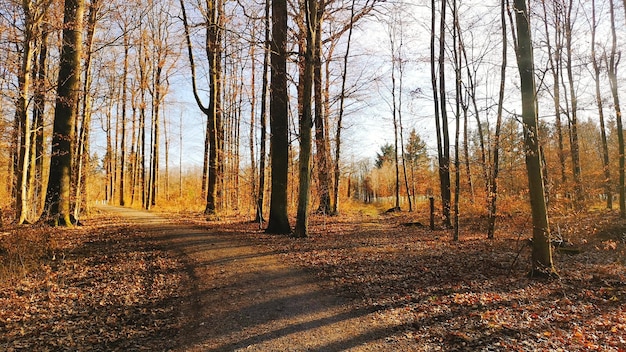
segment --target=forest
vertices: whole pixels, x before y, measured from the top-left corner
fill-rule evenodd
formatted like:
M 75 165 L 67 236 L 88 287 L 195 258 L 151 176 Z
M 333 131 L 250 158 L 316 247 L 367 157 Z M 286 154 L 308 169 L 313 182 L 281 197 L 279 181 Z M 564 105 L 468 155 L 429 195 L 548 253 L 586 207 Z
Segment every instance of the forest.
M 625 290 L 623 264 L 626 251 L 626 159 L 620 99 L 626 85 L 620 56 L 626 39 L 626 0 L 390 0 L 204 1 L 0 0 L 0 178 L 5 179 L 0 195 L 0 278 L 8 283 L 48 265 L 65 247 L 83 224 L 106 222 L 103 212 L 111 206 L 131 208 L 209 227 L 241 220 L 254 224 L 239 230 L 243 235 L 258 227 L 251 240 L 283 249 L 287 261 L 323 272 L 319 274 L 336 283 L 344 271 L 355 270 L 368 281 L 364 262 L 329 268 L 332 258 L 309 257 L 321 237 L 342 251 L 363 245 L 357 236 L 372 236 L 364 225 L 379 222 L 378 235 L 387 248 L 414 248 L 409 239 L 435 238 L 460 257 L 489 255 L 515 242 L 499 265 L 511 267 L 497 278 L 516 276 L 552 285 L 575 272 L 576 255 L 594 252 L 590 265 L 608 265 L 588 290 L 611 290 L 606 299 L 616 302 L 612 323 L 618 334 L 626 329 L 619 315 Z M 456 349 L 473 343 L 469 333 L 450 337 Z M 626 348 L 624 339 L 607 341 L 616 351 Z M 400 289 L 392 284 L 375 301 Z M 585 333 L 577 348 L 589 348 Z M 13 346 L 10 339 L 0 339 L 0 347 Z M 390 237 L 394 232 L 408 236 L 404 240 Z M 542 337 L 548 340 L 559 335 L 552 331 Z M 342 253 L 346 262 L 359 256 Z

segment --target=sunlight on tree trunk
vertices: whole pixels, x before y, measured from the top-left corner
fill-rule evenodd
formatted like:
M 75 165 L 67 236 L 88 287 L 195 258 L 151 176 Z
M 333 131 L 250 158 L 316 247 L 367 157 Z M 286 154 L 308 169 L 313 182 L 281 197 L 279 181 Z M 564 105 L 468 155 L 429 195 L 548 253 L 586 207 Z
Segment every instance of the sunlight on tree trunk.
M 82 21 L 84 9 L 84 0 L 66 0 L 64 8 L 64 19 L 63 42 L 60 59 L 56 105 L 54 119 L 49 180 L 46 195 L 45 214 L 44 218 L 56 225 L 72 226 L 70 219 L 70 198 L 71 178 L 72 144 L 74 140 L 74 125 L 76 118 L 76 108 L 78 100 L 78 94 L 80 87 L 80 61 L 82 53 Z
M 524 132 L 525 155 L 528 177 L 533 227 L 532 250 L 532 270 L 530 275 L 534 277 L 557 276 L 553 263 L 550 239 L 550 234 L 540 157 L 535 88 L 533 56 L 533 51 L 529 18 L 525 0 L 514 0 L 517 31 L 517 60 L 520 79 L 522 106 L 522 120 Z
M 299 181 L 299 191 L 297 215 L 294 236 L 299 237 L 307 237 L 308 233 L 308 216 L 311 176 L 311 157 L 312 141 L 311 130 L 313 126 L 312 106 L 312 90 L 314 83 L 314 55 L 317 51 L 315 47 L 318 43 L 316 39 L 318 22 L 317 0 L 303 0 L 304 17 L 306 36 L 306 45 L 304 59 L 304 70 L 303 74 L 300 78 L 303 82 L 302 102 L 301 115 L 299 120 L 300 134 Z
M 270 123 L 271 133 L 270 137 L 271 151 L 271 189 L 270 210 L 268 226 L 265 232 L 275 234 L 287 234 L 291 232 L 287 211 L 288 202 L 287 195 L 287 188 L 289 165 L 289 142 L 287 74 L 286 68 L 287 58 L 287 0 L 272 0 L 272 35 L 270 98 Z

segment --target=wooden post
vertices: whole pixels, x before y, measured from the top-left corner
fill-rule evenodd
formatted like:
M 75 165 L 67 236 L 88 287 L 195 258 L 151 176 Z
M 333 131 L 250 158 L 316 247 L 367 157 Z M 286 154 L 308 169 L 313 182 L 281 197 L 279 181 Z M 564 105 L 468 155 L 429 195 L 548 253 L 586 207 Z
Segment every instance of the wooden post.
M 435 213 L 435 208 L 434 197 L 430 196 L 432 197 L 429 197 L 430 209 L 430 229 L 433 230 L 435 229 L 435 216 L 434 211 Z

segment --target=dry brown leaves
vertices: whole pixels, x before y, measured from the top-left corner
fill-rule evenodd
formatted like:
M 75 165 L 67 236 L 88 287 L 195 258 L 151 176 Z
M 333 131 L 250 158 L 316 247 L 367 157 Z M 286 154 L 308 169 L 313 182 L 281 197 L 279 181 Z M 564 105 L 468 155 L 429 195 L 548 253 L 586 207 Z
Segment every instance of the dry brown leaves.
M 569 215 L 551 220 L 555 231 L 581 249 L 581 254 L 571 255 L 555 252 L 555 260 L 561 279 L 548 281 L 526 279 L 530 252 L 524 241 L 530 232 L 528 221 L 518 217 L 500 219 L 497 240 L 488 241 L 483 234 L 484 219 L 462 219 L 461 242 L 452 242 L 452 232 L 402 225 L 422 218 L 408 213 L 379 216 L 313 218 L 310 238 L 300 239 L 266 235 L 253 224 L 222 224 L 224 230 L 280 252 L 285 260 L 320 276 L 340 294 L 352 298 L 355 305 L 372 312 L 377 324 L 396 327 L 388 341 L 420 351 L 446 350 L 511 351 L 559 350 L 570 351 L 626 351 L 626 286 L 625 259 L 626 223 L 617 219 L 616 213 L 601 212 Z M 49 253 L 40 270 L 15 280 L 0 283 L 0 350 L 96 350 L 167 350 L 181 343 L 178 333 L 186 327 L 180 308 L 190 286 L 184 263 L 171 252 L 152 243 L 149 237 L 113 223 L 102 226 L 50 233 L 57 252 Z
M 28 272 L 23 276 L 0 282 L 0 351 L 70 351 L 83 350 L 100 351 L 123 350 L 165 350 L 176 344 L 175 336 L 181 327 L 182 318 L 178 310 L 180 297 L 185 294 L 184 289 L 185 271 L 181 262 L 162 249 L 151 246 L 149 240 L 121 225 L 111 222 L 101 227 L 87 226 L 83 228 L 68 230 L 54 230 L 43 228 L 25 228 L 15 229 L 13 235 L 19 232 L 34 231 L 42 235 L 49 232 L 55 242 L 55 252 L 43 259 L 39 270 Z
M 311 236 L 304 241 L 260 235 L 260 240 L 283 249 L 285 259 L 331 281 L 339 292 L 354 299 L 357 304 L 376 311 L 376 318 L 381 325 L 398 326 L 397 334 L 389 339 L 413 345 L 416 350 L 477 350 L 494 351 L 575 350 L 626 351 L 626 273 L 624 265 L 626 223 L 618 221 L 615 213 L 574 214 L 552 220 L 562 237 L 583 251 L 579 254 L 568 255 L 555 252 L 555 260 L 561 279 L 541 282 L 527 278 L 530 250 L 524 240 L 531 232 L 527 223 L 518 219 L 500 219 L 501 230 L 496 240 L 487 240 L 482 229 L 483 219 L 464 219 L 460 242 L 452 242 L 452 231 L 434 231 L 421 227 L 407 227 L 402 224 L 415 221 L 408 214 L 384 216 L 376 219 L 315 219 Z

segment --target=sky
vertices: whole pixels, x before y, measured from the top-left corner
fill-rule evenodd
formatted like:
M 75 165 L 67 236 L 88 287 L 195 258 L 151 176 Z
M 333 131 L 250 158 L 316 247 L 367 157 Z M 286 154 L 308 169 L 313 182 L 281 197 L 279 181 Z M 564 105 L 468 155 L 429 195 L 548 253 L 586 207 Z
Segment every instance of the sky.
M 382 145 L 394 142 L 391 97 L 391 60 L 390 31 L 403 38 L 400 56 L 405 66 L 402 76 L 403 84 L 401 109 L 405 139 L 413 127 L 427 143 L 431 156 L 436 154 L 435 124 L 431 88 L 429 55 L 430 25 L 430 10 L 419 1 L 397 2 L 387 2 L 387 7 L 376 12 L 374 16 L 359 23 L 355 28 L 348 71 L 348 87 L 356 87 L 357 93 L 350 96 L 346 102 L 347 109 L 342 134 L 342 162 L 347 163 L 358 162 L 366 159 L 373 162 Z M 499 39 L 499 1 L 488 2 L 471 0 L 462 2 L 460 11 L 462 26 L 472 29 L 463 35 L 470 56 L 481 61 L 481 67 L 475 74 L 479 76 L 478 91 L 480 108 L 493 107 L 497 96 L 497 85 L 499 78 L 499 58 L 500 50 L 495 44 Z M 201 168 L 204 143 L 205 118 L 198 108 L 192 96 L 186 55 L 179 58 L 179 71 L 172 81 L 172 85 L 163 113 L 168 119 L 171 151 L 170 162 L 172 166 L 178 165 L 181 152 L 179 135 L 182 131 L 182 160 L 185 169 Z M 513 49 L 509 48 L 508 86 L 511 90 L 507 94 L 506 114 L 513 114 L 519 109 L 515 90 L 517 75 Z M 249 120 L 243 119 L 241 127 L 241 153 L 244 163 L 248 162 L 248 142 Z M 340 58 L 345 47 L 344 43 L 335 48 L 335 58 L 339 62 L 332 67 L 336 80 L 339 70 Z M 593 116 L 593 106 L 588 103 L 581 106 L 581 116 Z M 453 78 L 448 72 L 447 89 L 453 95 Z M 540 114 L 549 120 L 551 113 L 550 109 L 540 108 Z M 580 93 L 589 95 L 589 91 L 580 83 Z M 450 132 L 454 133 L 454 119 L 450 116 Z M 535 51 L 539 62 L 544 60 L 540 51 Z M 337 95 L 339 82 L 330 89 Z M 100 138 L 96 143 L 103 150 L 104 144 Z M 387 18 L 393 18 L 394 25 L 388 25 Z M 259 129 L 257 107 L 257 143 Z M 257 78 L 257 90 L 260 86 L 260 78 Z M 292 136 L 293 143 L 297 146 L 297 140 Z M 291 72 L 293 77 L 297 76 L 295 72 Z M 397 70 L 396 79 L 400 79 Z M 399 6 L 394 10 L 394 4 Z M 244 111 L 244 116 L 250 112 Z

